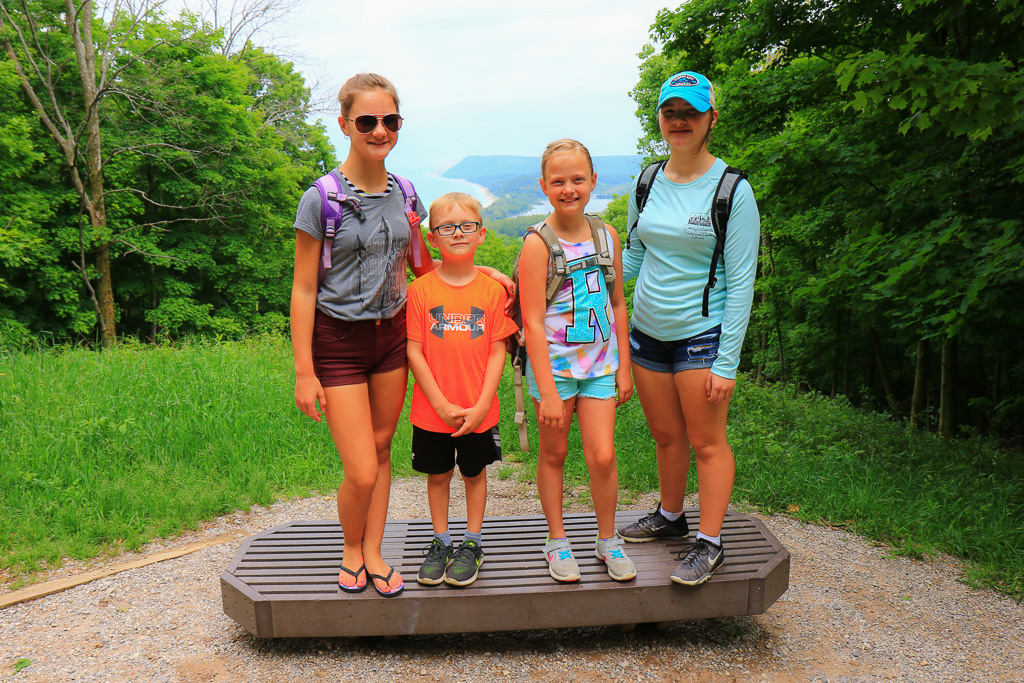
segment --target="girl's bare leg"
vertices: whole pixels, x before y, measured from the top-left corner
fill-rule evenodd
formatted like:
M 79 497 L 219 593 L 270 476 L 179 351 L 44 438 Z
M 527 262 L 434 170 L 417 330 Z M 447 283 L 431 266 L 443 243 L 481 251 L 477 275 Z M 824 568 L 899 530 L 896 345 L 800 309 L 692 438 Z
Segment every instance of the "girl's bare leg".
M 576 401 L 575 397 L 563 401 L 565 418 L 563 430 L 558 430 L 551 427 L 538 424 L 539 446 L 538 450 L 537 479 L 538 493 L 551 538 L 562 538 L 566 536 L 562 518 L 563 484 L 564 465 L 568 447 L 567 440 Z M 535 411 L 539 411 L 539 403 L 534 399 Z
M 602 539 L 610 538 L 615 532 L 615 510 L 617 501 L 618 481 L 614 439 L 615 403 L 613 399 L 605 400 L 595 398 L 577 397 L 576 408 L 580 426 L 584 458 L 587 464 L 590 481 L 590 491 L 593 502 L 598 529 L 598 537 Z
M 661 503 L 669 512 L 678 512 L 683 510 L 690 460 L 690 443 L 679 393 L 672 374 L 649 370 L 634 364 L 632 368 L 636 390 L 652 436 L 655 441 Z
M 735 471 L 734 457 L 727 440 L 726 426 L 729 400 L 713 403 L 708 400 L 705 386 L 710 369 L 698 369 L 675 373 L 674 379 L 680 399 L 680 406 L 684 414 L 688 437 L 696 458 L 700 512 L 700 532 L 709 537 L 719 536 L 732 494 Z
M 381 544 L 386 520 L 390 486 L 390 447 L 404 400 L 407 386 L 407 369 L 403 367 L 389 372 L 370 376 L 369 383 L 326 388 L 328 403 L 327 420 L 344 468 L 344 478 L 337 495 L 338 514 L 344 535 L 343 566 L 353 570 L 365 564 L 368 572 L 386 576 L 390 569 L 381 556 Z M 389 587 L 396 588 L 403 582 L 396 573 L 389 582 Z

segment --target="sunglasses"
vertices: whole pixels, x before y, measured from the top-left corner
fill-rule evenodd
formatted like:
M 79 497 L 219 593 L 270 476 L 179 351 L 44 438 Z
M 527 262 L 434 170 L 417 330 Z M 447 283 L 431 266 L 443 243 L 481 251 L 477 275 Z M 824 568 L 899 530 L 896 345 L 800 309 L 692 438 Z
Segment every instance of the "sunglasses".
M 481 227 L 481 222 L 473 222 L 464 222 L 460 224 L 442 224 L 432 229 L 441 236 L 453 236 L 458 229 L 465 235 L 474 233 Z
M 673 109 L 667 110 L 663 108 L 659 110 L 660 115 L 667 121 L 676 120 L 682 121 L 698 119 L 709 112 L 701 112 L 694 109 Z
M 403 117 L 396 113 L 383 115 L 361 115 L 354 118 L 355 119 L 346 117 L 346 120 L 353 121 L 358 132 L 364 134 L 368 134 L 375 130 L 379 121 L 389 132 L 398 132 L 402 125 Z

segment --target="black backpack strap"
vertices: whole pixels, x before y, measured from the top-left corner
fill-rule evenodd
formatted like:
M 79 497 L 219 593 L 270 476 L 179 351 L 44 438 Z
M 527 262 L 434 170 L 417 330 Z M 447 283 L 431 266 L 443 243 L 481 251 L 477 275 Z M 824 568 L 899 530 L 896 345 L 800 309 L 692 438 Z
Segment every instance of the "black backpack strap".
M 715 287 L 717 283 L 716 272 L 719 258 L 724 259 L 724 249 L 727 233 L 728 222 L 731 212 L 734 195 L 739 182 L 747 177 L 745 171 L 729 166 L 723 173 L 716 190 L 712 205 L 711 216 L 712 224 L 716 238 L 716 242 L 711 260 L 707 285 L 704 289 L 702 303 L 702 317 L 709 317 L 709 297 L 711 289 Z
M 655 178 L 657 174 L 666 164 L 667 160 L 661 160 L 650 164 L 643 169 L 638 179 L 635 196 L 635 201 L 637 214 L 637 218 L 629 228 L 627 232 L 626 249 L 630 249 L 631 237 L 635 230 L 640 216 L 646 204 Z

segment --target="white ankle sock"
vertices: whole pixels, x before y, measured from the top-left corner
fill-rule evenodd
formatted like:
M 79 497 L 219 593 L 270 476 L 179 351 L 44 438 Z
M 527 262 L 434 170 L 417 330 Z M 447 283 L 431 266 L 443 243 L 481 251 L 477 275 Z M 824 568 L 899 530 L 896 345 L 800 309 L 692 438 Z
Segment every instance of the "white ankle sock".
M 683 515 L 683 511 L 677 512 L 670 512 L 666 510 L 663 506 L 659 506 L 659 510 L 661 515 L 670 521 L 676 521 Z
M 696 538 L 699 539 L 703 539 L 712 544 L 718 547 L 721 547 L 721 536 L 711 537 L 698 531 Z

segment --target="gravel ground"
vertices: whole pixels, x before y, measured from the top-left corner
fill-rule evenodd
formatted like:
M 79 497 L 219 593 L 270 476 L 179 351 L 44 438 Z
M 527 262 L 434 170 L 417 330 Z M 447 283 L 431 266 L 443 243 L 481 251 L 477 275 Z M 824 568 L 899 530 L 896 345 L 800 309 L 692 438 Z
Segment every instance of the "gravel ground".
M 255 640 L 222 613 L 219 578 L 240 543 L 221 544 L 175 559 L 125 572 L 34 601 L 0 610 L 0 681 L 6 681 L 18 659 L 29 658 L 33 664 L 10 678 L 15 681 L 484 681 L 488 680 L 641 681 L 713 680 L 814 681 L 936 680 L 1024 681 L 1024 606 L 990 591 L 970 589 L 957 580 L 962 574 L 956 561 L 945 556 L 926 563 L 893 556 L 891 551 L 842 530 L 804 524 L 785 517 L 766 517 L 765 524 L 792 553 L 790 588 L 764 616 L 679 622 L 665 630 L 641 627 L 630 633 L 604 628 L 394 638 Z M 248 535 L 297 519 L 334 518 L 334 498 L 294 499 L 217 519 L 198 532 L 147 548 L 150 553 L 234 531 Z M 488 515 L 540 514 L 533 488 L 510 479 L 498 480 L 492 471 Z M 394 482 L 391 509 L 393 518 L 427 517 L 425 483 L 419 478 Z M 68 562 L 48 578 L 65 577 L 92 567 Z M 656 501 L 652 496 L 622 502 L 623 508 L 651 509 Z M 455 484 L 453 513 L 464 509 Z M 127 554 L 110 562 L 135 559 Z

